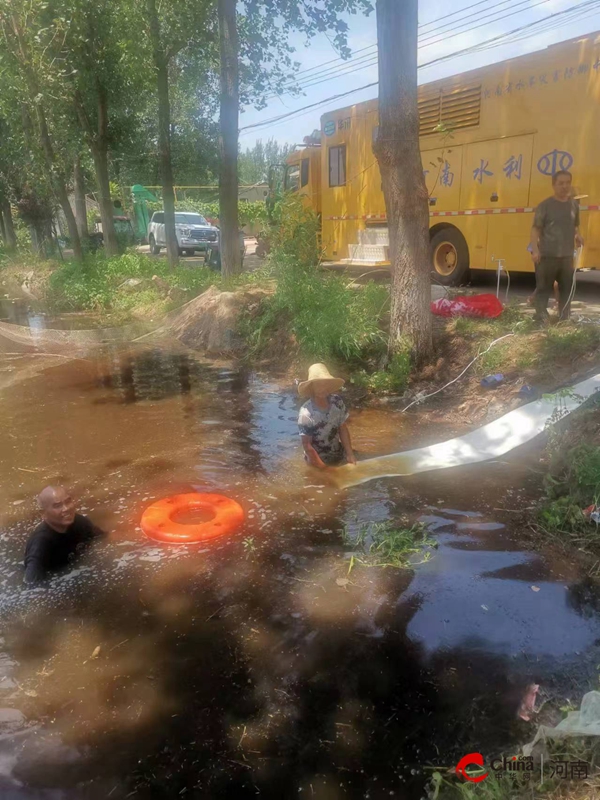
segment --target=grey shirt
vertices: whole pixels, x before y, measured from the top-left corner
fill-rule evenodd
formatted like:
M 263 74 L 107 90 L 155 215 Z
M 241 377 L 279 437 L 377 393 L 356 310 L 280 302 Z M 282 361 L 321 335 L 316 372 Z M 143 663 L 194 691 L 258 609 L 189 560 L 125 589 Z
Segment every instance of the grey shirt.
M 568 200 L 564 202 L 558 200 L 554 197 L 550 197 L 539 204 L 535 212 L 534 227 L 540 230 L 540 252 L 542 256 L 551 257 L 572 257 L 575 246 L 575 232 L 580 223 L 579 216 L 579 208 L 577 202 L 573 200 Z

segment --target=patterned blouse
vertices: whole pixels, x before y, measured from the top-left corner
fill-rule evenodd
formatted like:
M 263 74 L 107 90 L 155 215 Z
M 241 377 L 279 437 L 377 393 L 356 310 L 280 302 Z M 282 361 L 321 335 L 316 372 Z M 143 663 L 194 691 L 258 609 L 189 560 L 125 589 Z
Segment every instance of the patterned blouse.
M 311 399 L 300 408 L 298 423 L 300 436 L 310 436 L 312 445 L 324 463 L 329 464 L 339 463 L 344 457 L 344 450 L 339 434 L 340 427 L 347 421 L 349 415 L 342 399 L 339 395 L 333 394 L 328 397 L 329 406 L 325 410 L 318 408 Z

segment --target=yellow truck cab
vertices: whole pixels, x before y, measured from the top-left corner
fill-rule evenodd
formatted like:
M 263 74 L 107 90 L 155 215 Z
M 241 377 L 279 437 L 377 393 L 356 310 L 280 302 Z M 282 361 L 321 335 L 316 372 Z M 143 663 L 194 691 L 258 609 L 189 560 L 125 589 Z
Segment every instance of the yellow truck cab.
M 533 271 L 528 247 L 535 205 L 552 194 L 551 175 L 559 169 L 570 169 L 581 212 L 581 231 L 586 241 L 580 267 L 600 268 L 600 35 L 596 33 L 551 46 L 544 50 L 419 87 L 420 136 L 423 168 L 429 195 L 433 275 L 442 284 L 459 284 L 471 269 L 495 270 L 498 264 L 491 259 L 503 259 L 507 270 Z M 326 259 L 364 264 L 386 263 L 388 256 L 386 213 L 379 169 L 371 146 L 378 134 L 378 100 L 372 100 L 323 115 L 321 125 L 321 167 L 323 180 L 319 208 L 322 215 L 322 241 Z
M 286 160 L 284 187 L 285 191 L 297 192 L 310 207 L 319 215 L 321 214 L 321 148 L 319 144 L 309 144 L 302 149 L 293 151 Z

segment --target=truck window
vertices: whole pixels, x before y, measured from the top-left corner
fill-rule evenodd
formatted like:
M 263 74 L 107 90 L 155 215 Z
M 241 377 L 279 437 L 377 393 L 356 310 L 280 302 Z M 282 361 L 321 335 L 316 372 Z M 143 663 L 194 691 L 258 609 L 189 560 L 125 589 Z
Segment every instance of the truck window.
M 152 222 L 161 224 L 164 223 L 164 213 L 160 212 L 156 212 L 152 218 Z
M 292 165 L 287 167 L 286 166 L 285 179 L 284 186 L 286 191 L 296 191 L 299 189 L 300 181 L 300 165 Z
M 301 187 L 308 185 L 309 179 L 310 165 L 310 161 L 307 157 L 306 159 L 302 159 L 301 166 Z
M 329 187 L 346 186 L 346 145 L 342 145 L 329 148 Z

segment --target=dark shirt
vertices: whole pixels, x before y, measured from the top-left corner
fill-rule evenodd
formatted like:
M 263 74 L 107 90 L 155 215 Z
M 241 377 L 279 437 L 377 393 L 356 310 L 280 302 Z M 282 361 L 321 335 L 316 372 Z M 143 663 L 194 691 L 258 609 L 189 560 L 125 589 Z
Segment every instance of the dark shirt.
M 103 531 L 95 526 L 86 516 L 76 514 L 74 521 L 63 534 L 52 529 L 46 522 L 40 523 L 31 534 L 26 546 L 24 563 L 25 567 L 24 582 L 29 583 L 35 583 L 47 577 L 49 573 L 60 570 L 67 566 L 79 550 L 84 548 L 87 544 L 97 537 L 105 535 Z
M 572 257 L 575 246 L 575 232 L 580 223 L 578 203 L 572 199 L 562 203 L 554 197 L 550 197 L 540 203 L 535 212 L 534 227 L 540 230 L 540 252 L 542 256 L 551 257 Z

